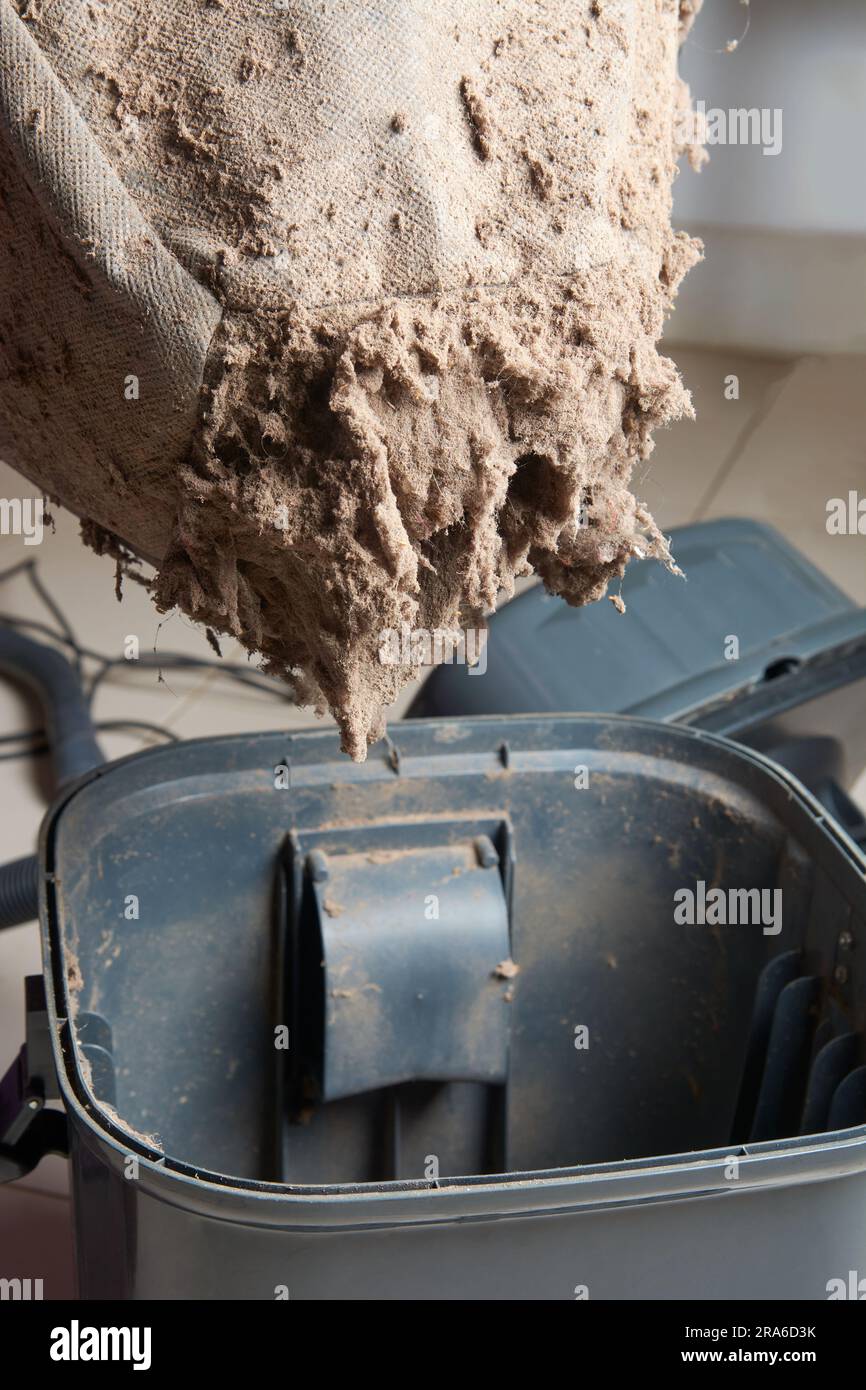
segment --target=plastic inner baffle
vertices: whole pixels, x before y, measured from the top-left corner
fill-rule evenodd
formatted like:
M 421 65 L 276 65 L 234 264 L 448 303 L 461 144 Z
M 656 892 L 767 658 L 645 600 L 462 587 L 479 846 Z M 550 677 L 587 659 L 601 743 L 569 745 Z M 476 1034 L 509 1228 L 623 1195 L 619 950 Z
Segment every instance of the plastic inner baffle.
M 509 1010 L 502 994 L 510 957 L 510 905 L 513 868 L 512 837 L 507 821 L 403 823 L 288 836 L 284 853 L 286 1015 L 290 1026 L 289 1108 L 315 1102 L 328 1102 L 413 1081 L 470 1081 L 504 1085 L 508 1067 Z

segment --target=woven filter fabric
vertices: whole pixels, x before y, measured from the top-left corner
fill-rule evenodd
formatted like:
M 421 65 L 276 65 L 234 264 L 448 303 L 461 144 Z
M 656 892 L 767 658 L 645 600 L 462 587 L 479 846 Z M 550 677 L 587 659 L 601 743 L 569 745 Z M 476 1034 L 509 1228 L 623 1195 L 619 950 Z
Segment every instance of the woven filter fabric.
M 670 559 L 665 539 L 628 487 L 633 464 L 650 453 L 652 429 L 691 409 L 675 368 L 655 347 L 680 280 L 701 250 L 671 226 L 671 193 L 689 96 L 677 73 L 678 48 L 700 0 L 171 0 L 0 0 L 0 452 L 44 492 L 82 517 L 84 538 L 101 551 L 150 562 L 154 600 L 237 638 L 293 683 L 299 699 L 334 712 L 347 751 L 359 759 L 384 730 L 384 712 L 430 648 L 410 644 L 407 664 L 383 659 L 383 633 L 444 633 L 446 647 L 512 592 L 515 578 L 535 570 L 552 592 L 577 605 L 600 597 L 634 554 Z

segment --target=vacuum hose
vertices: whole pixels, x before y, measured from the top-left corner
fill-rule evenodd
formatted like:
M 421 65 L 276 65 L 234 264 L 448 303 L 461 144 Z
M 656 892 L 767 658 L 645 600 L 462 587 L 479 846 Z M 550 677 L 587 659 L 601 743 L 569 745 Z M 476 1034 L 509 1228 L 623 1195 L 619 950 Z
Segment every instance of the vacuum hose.
M 38 915 L 39 862 L 36 855 L 30 855 L 0 866 L 0 929 L 30 921 Z
M 105 760 L 96 738 L 88 706 L 77 674 L 65 657 L 55 649 L 35 641 L 7 628 L 0 627 L 0 674 L 5 674 L 14 682 L 28 686 L 38 698 L 42 709 L 47 741 L 50 745 L 58 790 Z M 38 915 L 39 864 L 34 854 L 0 866 L 0 929 L 29 921 Z

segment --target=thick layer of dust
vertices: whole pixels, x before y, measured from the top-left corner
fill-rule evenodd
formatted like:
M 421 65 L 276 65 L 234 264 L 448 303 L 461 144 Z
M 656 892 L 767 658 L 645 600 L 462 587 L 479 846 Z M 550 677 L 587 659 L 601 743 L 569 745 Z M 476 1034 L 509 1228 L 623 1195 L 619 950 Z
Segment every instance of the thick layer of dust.
M 215 631 L 232 634 L 294 683 L 299 699 L 334 712 L 348 753 L 358 759 L 383 731 L 385 710 L 416 669 L 381 664 L 380 648 L 387 629 L 448 630 L 476 627 L 530 570 L 572 605 L 598 599 L 636 554 L 669 560 L 666 542 L 628 487 L 633 465 L 651 452 L 651 431 L 691 409 L 675 367 L 655 350 L 680 279 L 699 256 L 699 246 L 670 228 L 671 191 L 688 93 L 676 74 L 677 50 L 701 0 L 442 0 L 358 5 L 355 0 L 290 0 L 271 14 L 252 0 L 220 0 L 180 7 L 122 0 L 116 9 L 49 0 L 40 8 L 18 5 L 102 149 L 164 245 L 215 296 L 223 313 L 208 355 L 200 423 L 184 463 L 148 464 L 145 481 L 125 478 L 108 514 L 101 456 L 73 482 L 51 475 L 51 489 L 91 520 L 84 535 L 104 547 L 141 547 L 141 512 L 161 518 L 143 553 L 159 561 L 154 593 L 162 610 L 177 605 Z
M 207 625 L 239 637 L 281 673 L 304 672 L 300 698 L 328 705 L 340 723 L 346 749 L 356 758 L 383 732 L 383 711 L 415 670 L 380 664 L 379 653 L 384 629 L 456 629 L 483 624 L 485 614 L 512 591 L 515 576 L 537 571 L 551 592 L 576 605 L 597 599 L 633 555 L 668 556 L 665 542 L 627 487 L 633 462 L 649 453 L 651 429 L 689 408 L 674 366 L 654 351 L 666 299 L 692 253 L 689 243 L 675 240 L 653 304 L 640 285 L 606 269 L 532 288 L 400 301 L 362 313 L 293 311 L 273 316 L 228 315 L 215 348 L 203 430 L 184 474 L 175 541 L 161 568 L 156 596 L 164 609 L 178 604 Z
M 690 410 L 674 366 L 654 349 L 680 278 L 700 254 L 694 243 L 669 231 L 669 192 L 676 153 L 675 120 L 688 95 L 667 64 L 669 44 L 645 49 L 650 73 L 636 81 L 632 112 L 636 137 L 612 151 L 579 143 L 568 161 L 544 136 L 532 147 L 509 107 L 483 73 L 458 82 L 469 142 L 480 163 L 498 166 L 499 188 L 521 202 L 549 204 L 550 227 L 564 226 L 575 195 L 593 203 L 617 234 L 617 257 L 582 273 L 547 277 L 532 254 L 523 254 L 522 288 L 477 288 L 322 313 L 295 303 L 282 313 L 228 312 L 213 351 L 203 428 L 184 476 L 175 540 L 161 568 L 157 600 L 163 608 L 179 605 L 210 626 L 231 633 L 265 656 L 271 669 L 295 680 L 299 698 L 330 709 L 340 724 L 345 749 L 356 759 L 383 733 L 385 710 L 418 669 L 383 665 L 378 656 L 385 630 L 447 630 L 482 625 L 488 612 L 512 593 L 515 577 L 536 571 L 550 591 L 577 605 L 598 599 L 634 555 L 670 560 L 666 542 L 627 486 L 634 462 L 651 452 L 651 430 Z M 595 3 L 583 37 L 596 65 L 631 57 L 627 33 Z M 493 218 L 475 223 L 480 246 L 502 234 Z M 402 135 L 410 118 L 396 111 L 390 130 Z M 684 25 L 691 22 L 695 5 L 680 7 Z M 584 92 L 583 111 L 592 114 L 593 96 Z

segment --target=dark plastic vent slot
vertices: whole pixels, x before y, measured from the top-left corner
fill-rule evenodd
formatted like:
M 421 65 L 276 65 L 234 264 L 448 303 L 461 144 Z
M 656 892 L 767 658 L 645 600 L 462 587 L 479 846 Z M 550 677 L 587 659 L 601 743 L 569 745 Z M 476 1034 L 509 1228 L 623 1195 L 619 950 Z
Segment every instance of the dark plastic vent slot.
M 776 956 L 764 968 L 758 980 L 751 1027 L 732 1134 L 732 1143 L 763 1141 L 827 1132 L 866 1123 L 866 1066 L 856 1066 L 862 1055 L 860 1035 L 851 1031 L 844 1012 L 818 977 L 800 975 L 802 956 L 796 951 Z
M 858 1040 L 855 1034 L 848 1033 L 834 1039 L 823 1046 L 817 1054 L 811 1069 L 805 1102 L 799 1131 L 801 1135 L 821 1133 L 834 1127 L 830 1122 L 831 1107 L 835 1096 L 856 1063 L 858 1051 Z
M 775 957 L 764 968 L 758 980 L 751 1030 L 732 1133 L 732 1143 L 744 1143 L 750 1138 L 765 1069 L 774 1014 L 782 990 L 800 974 L 801 956 L 800 951 L 791 951 Z
M 838 1087 L 834 1095 L 829 1114 L 828 1130 L 833 1130 L 850 1128 L 866 1122 L 866 1066 L 860 1066 L 846 1077 Z
M 774 1014 L 767 1052 L 767 1059 L 750 1136 L 751 1141 L 770 1140 L 798 1133 L 806 1086 L 821 983 L 816 977 L 802 977 L 786 985 L 779 996 Z

